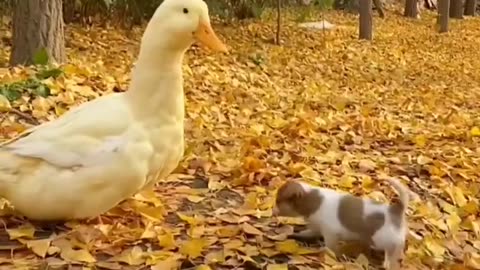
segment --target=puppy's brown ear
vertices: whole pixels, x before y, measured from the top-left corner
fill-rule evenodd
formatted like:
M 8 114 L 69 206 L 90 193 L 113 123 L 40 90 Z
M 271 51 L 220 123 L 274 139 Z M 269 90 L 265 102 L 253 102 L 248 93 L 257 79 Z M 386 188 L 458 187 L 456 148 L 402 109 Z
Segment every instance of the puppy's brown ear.
M 289 181 L 279 188 L 277 195 L 277 201 L 284 201 L 301 198 L 305 195 L 305 191 L 300 183 Z

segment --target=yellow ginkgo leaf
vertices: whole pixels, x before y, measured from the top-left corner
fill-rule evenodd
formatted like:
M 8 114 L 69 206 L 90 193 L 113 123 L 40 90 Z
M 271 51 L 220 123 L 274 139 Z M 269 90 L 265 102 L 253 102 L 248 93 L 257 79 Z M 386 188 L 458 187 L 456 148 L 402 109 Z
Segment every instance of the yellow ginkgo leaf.
M 196 225 L 200 223 L 200 220 L 194 216 L 188 216 L 182 213 L 178 212 L 176 213 L 179 218 L 184 221 L 191 225 Z
M 201 256 L 203 250 L 207 243 L 204 239 L 192 239 L 187 241 L 186 241 L 180 246 L 179 251 L 182 254 L 188 256 L 188 257 L 193 259 L 198 257 Z
M 47 252 L 49 249 L 51 241 L 50 239 L 43 239 L 39 240 L 31 240 L 26 242 L 27 247 L 32 250 L 35 254 L 43 258 L 46 256 Z
M 129 265 L 139 265 L 145 262 L 144 254 L 142 248 L 138 246 L 134 246 L 136 247 L 126 249 L 120 254 L 110 259 L 112 261 L 123 262 Z
M 6 230 L 10 238 L 10 239 L 27 238 L 33 238 L 35 232 L 35 228 L 30 224 L 28 224 L 12 229 L 8 229 Z
M 163 234 L 159 235 L 158 236 L 159 246 L 163 247 L 163 248 L 168 250 L 176 247 L 176 244 L 174 236 L 169 230 L 165 230 Z
M 288 270 L 288 264 L 268 264 L 266 269 L 269 270 Z
M 209 266 L 204 264 L 205 265 L 201 265 L 195 268 L 195 270 L 211 270 L 213 269 Z
M 278 242 L 275 245 L 276 249 L 281 252 L 291 254 L 297 254 L 300 248 L 298 244 L 295 240 L 291 239 L 289 239 L 284 241 Z
M 476 126 L 474 127 L 470 130 L 470 135 L 473 137 L 480 137 L 480 128 Z
M 190 201 L 194 203 L 198 203 L 206 198 L 204 197 L 203 197 L 195 195 L 189 195 L 185 197 Z
M 84 249 L 76 250 L 74 250 L 70 248 L 66 248 L 61 250 L 60 257 L 63 259 L 70 262 L 82 262 L 91 263 L 96 262 L 96 260 L 90 253 L 90 252 Z

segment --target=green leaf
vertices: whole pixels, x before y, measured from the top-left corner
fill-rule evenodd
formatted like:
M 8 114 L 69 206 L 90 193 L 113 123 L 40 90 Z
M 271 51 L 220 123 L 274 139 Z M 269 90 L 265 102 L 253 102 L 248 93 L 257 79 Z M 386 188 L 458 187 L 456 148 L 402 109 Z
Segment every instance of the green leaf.
M 315 5 L 317 5 L 321 10 L 330 9 L 332 8 L 334 1 L 332 0 L 317 0 L 316 2 L 315 0 Z
M 39 85 L 43 84 L 41 82 L 35 79 L 30 78 L 25 81 L 19 83 L 14 86 L 18 86 L 19 89 L 20 87 L 20 90 L 29 89 L 36 89 Z M 13 86 L 15 85 L 11 85 Z
M 44 97 L 48 97 L 50 95 L 50 91 L 49 87 L 43 84 L 40 84 L 38 87 L 33 90 L 33 91 L 36 95 Z
M 52 68 L 54 69 L 44 69 L 39 71 L 36 75 L 37 78 L 43 80 L 43 79 L 47 79 L 51 77 L 56 78 L 60 76 L 63 72 L 62 70 L 57 68 Z
M 0 94 L 4 96 L 11 102 L 17 100 L 22 96 L 21 92 L 12 87 L 12 88 L 8 87 L 4 87 L 0 88 Z
M 33 63 L 36 65 L 47 65 L 49 60 L 48 52 L 47 52 L 45 48 L 43 48 L 38 51 L 37 51 L 33 57 Z

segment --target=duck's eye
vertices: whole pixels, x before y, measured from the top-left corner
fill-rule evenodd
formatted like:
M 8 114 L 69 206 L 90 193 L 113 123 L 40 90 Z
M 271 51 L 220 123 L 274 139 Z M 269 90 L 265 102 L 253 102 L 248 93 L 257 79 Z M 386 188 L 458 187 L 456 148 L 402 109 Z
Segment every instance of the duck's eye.
M 183 12 L 184 14 L 188 14 L 189 10 L 187 8 L 183 8 Z

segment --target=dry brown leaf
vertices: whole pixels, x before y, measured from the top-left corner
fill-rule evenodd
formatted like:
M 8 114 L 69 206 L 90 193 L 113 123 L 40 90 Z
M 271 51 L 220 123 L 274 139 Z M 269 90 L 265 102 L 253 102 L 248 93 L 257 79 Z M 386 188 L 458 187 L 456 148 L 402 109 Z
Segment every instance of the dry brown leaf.
M 248 223 L 247 224 L 246 222 L 242 224 L 242 229 L 246 234 L 257 235 L 263 235 L 263 232 L 262 232 Z

